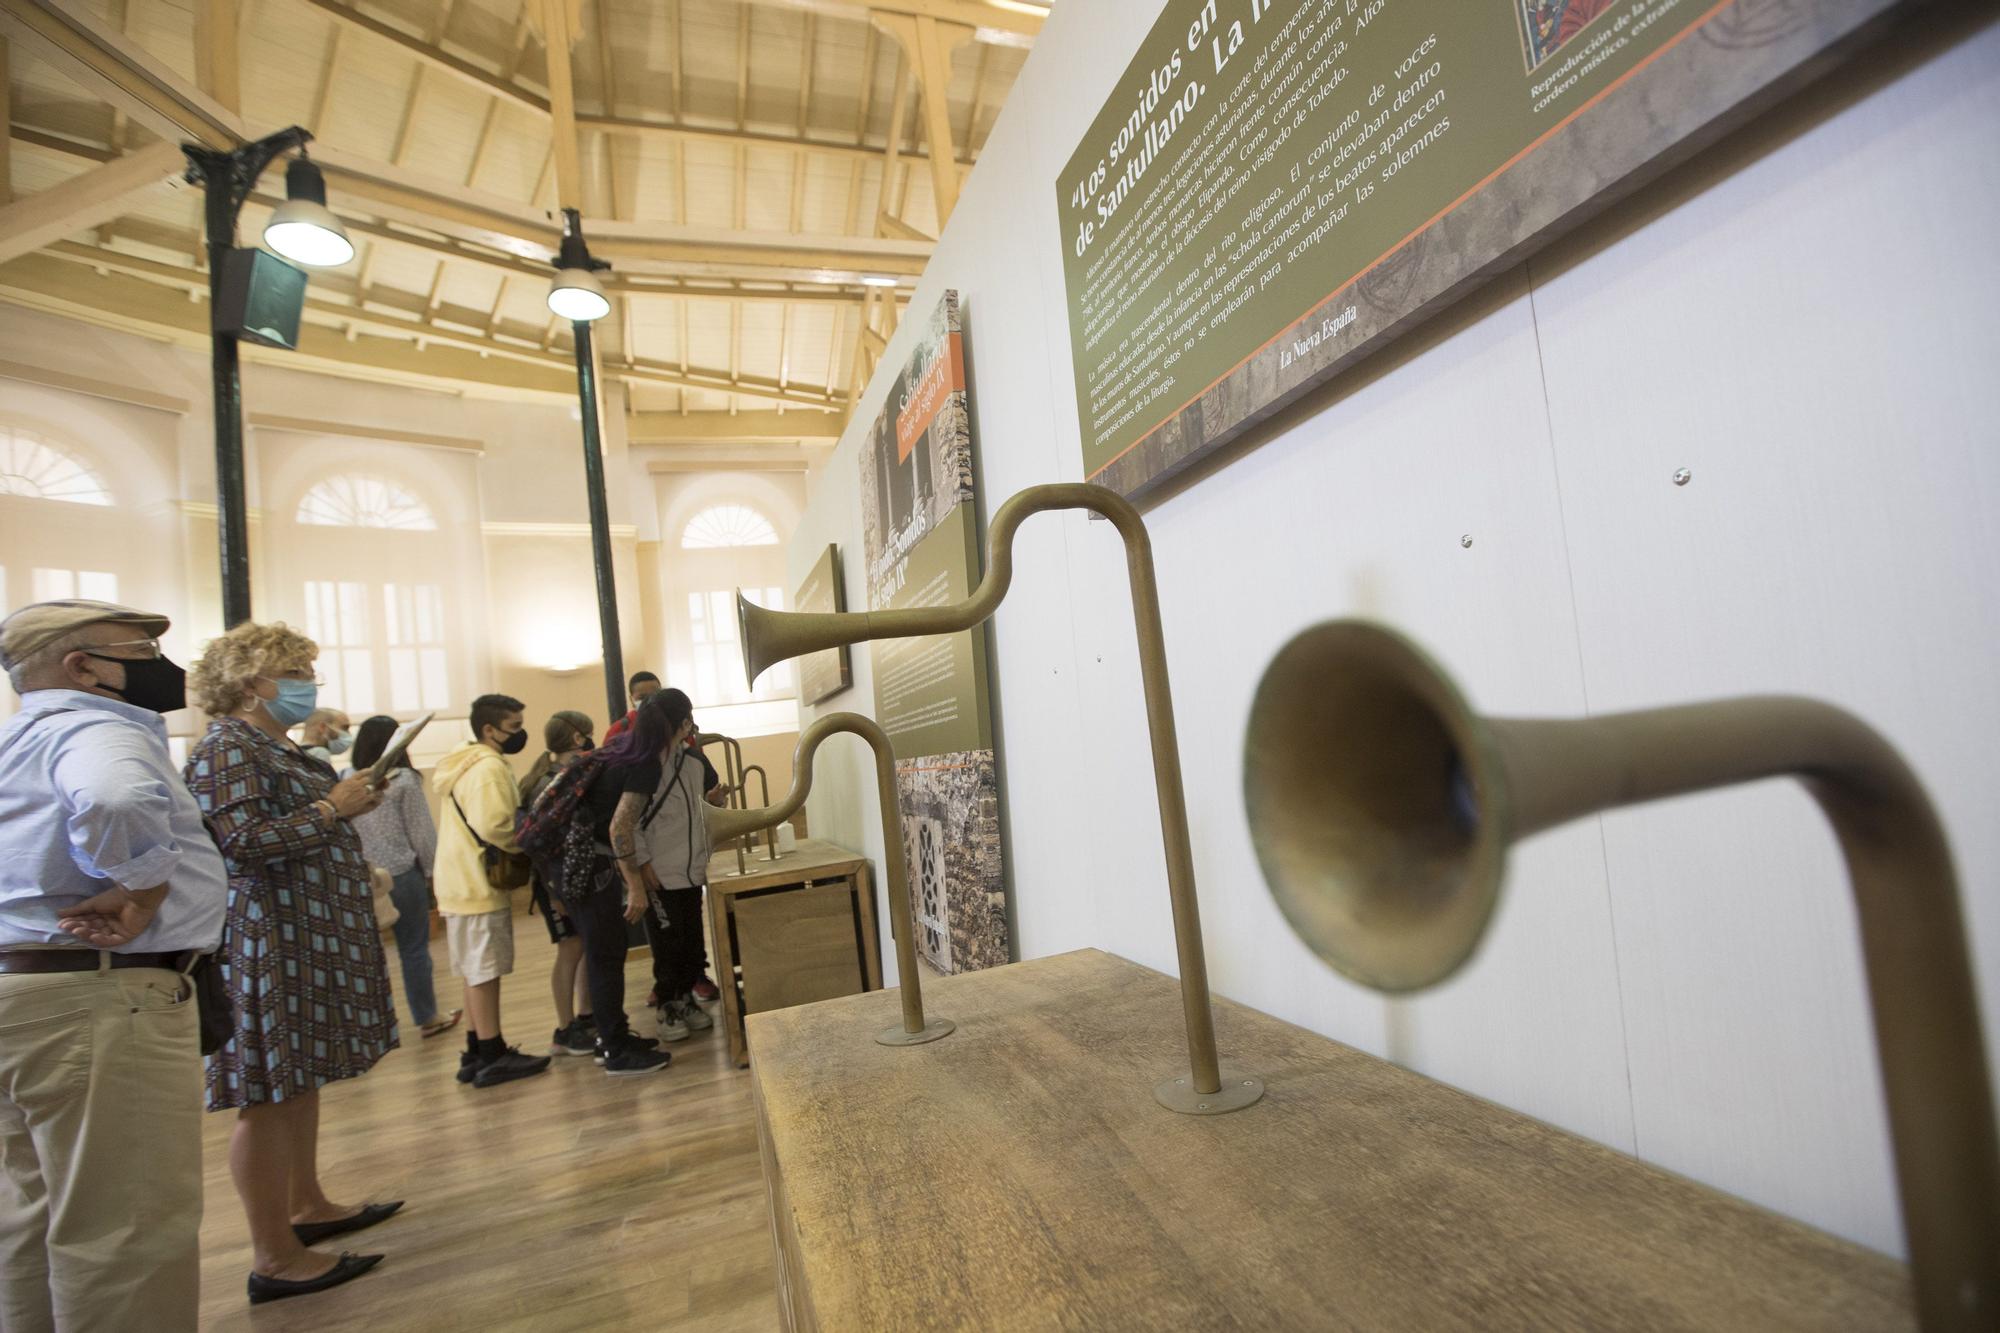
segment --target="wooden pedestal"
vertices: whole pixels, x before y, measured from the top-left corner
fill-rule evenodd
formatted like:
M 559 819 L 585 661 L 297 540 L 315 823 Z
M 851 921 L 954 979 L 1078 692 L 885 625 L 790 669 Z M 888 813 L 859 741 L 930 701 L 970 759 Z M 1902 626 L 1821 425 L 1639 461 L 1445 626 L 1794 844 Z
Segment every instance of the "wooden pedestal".
M 735 853 L 719 853 L 712 859 L 708 895 L 712 953 L 722 997 L 722 1017 L 733 1061 L 740 1067 L 748 1061 L 743 1029 L 744 1013 L 812 1002 L 881 986 L 881 969 L 873 889 L 868 861 L 857 853 L 828 842 L 807 839 L 775 861 L 765 860 L 761 843 L 741 876 L 735 873 Z
M 883 1048 L 872 1035 L 897 1020 L 898 995 L 888 990 L 748 1018 L 759 1122 L 788 1327 L 845 1330 L 926 1327 L 1217 1329 L 1904 1329 L 1914 1324 L 1904 1269 L 1894 1261 L 1218 997 L 1214 1012 L 1223 1059 L 1265 1079 L 1269 1094 L 1253 1108 L 1213 1118 L 1172 1114 L 1154 1102 L 1153 1084 L 1187 1068 L 1176 981 L 1094 949 L 925 983 L 926 1012 L 957 1021 L 956 1034 L 923 1047 Z

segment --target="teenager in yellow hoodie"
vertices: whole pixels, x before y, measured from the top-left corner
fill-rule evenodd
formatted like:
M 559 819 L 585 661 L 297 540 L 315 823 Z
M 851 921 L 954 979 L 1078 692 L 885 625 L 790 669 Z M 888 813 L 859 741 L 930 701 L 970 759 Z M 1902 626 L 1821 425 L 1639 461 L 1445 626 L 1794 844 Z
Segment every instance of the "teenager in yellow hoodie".
M 523 702 L 504 695 L 488 694 L 474 700 L 469 721 L 476 739 L 443 756 L 433 773 L 432 785 L 440 804 L 434 884 L 438 909 L 445 918 L 452 969 L 464 979 L 469 1032 L 457 1079 L 483 1088 L 544 1072 L 551 1062 L 548 1056 L 527 1056 L 505 1045 L 500 1024 L 500 982 L 514 967 L 511 896 L 488 885 L 481 843 L 509 852 L 519 851 L 513 832 L 521 793 L 504 756 L 521 752 L 527 741 Z

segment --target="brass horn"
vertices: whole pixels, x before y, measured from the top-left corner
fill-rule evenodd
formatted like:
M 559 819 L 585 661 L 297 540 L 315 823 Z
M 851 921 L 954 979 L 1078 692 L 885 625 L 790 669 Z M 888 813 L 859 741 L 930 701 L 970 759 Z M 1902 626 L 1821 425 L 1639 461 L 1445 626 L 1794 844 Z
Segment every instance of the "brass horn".
M 758 777 L 762 803 L 767 807 L 770 803 L 770 797 L 767 773 L 760 764 L 748 764 L 743 767 L 741 778 L 743 806 L 747 808 L 747 785 L 750 774 L 754 772 Z M 779 860 L 778 841 L 775 824 L 766 828 L 768 861 Z
M 793 785 L 787 797 L 777 805 L 753 809 L 704 808 L 711 842 L 748 835 L 786 821 L 802 807 L 811 790 L 813 761 L 819 745 L 830 735 L 847 731 L 865 739 L 874 752 L 890 910 L 900 979 L 903 1025 L 880 1032 L 875 1039 L 885 1045 L 920 1045 L 949 1035 L 956 1027 L 949 1019 L 925 1019 L 907 883 L 906 858 L 896 789 L 893 748 L 885 732 L 871 719 L 848 711 L 819 717 L 802 732 L 795 748 Z
M 1264 1095 L 1262 1081 L 1220 1064 L 1216 1050 L 1183 789 L 1149 537 L 1138 511 L 1115 492 L 1091 484 L 1034 485 L 1010 497 L 991 516 L 985 575 L 967 599 L 945 606 L 860 613 L 783 613 L 756 607 L 738 593 L 737 604 L 746 672 L 750 684 L 770 665 L 819 650 L 878 639 L 928 636 L 967 630 L 993 615 L 1011 584 L 1013 536 L 1026 517 L 1045 510 L 1086 508 L 1111 520 L 1125 543 L 1176 939 L 1190 1066 L 1190 1074 L 1164 1079 L 1153 1091 L 1167 1109 L 1192 1114 L 1219 1114 L 1251 1105 Z
M 711 745 L 721 745 L 724 755 L 724 767 L 722 775 L 727 786 L 729 803 L 738 808 L 747 807 L 747 778 L 740 741 L 726 735 L 702 732 L 693 737 L 690 744 L 704 750 Z M 738 839 L 734 844 L 736 863 L 736 875 L 746 874 L 745 848 Z
M 1254 846 L 1268 887 L 1293 928 L 1325 961 L 1355 980 L 1391 993 L 1424 988 L 1450 976 L 1472 956 L 1496 906 L 1510 844 L 1544 829 L 1623 805 L 1781 775 L 1799 778 L 1830 820 L 1846 859 L 1857 907 L 1919 1317 L 1925 1329 L 1993 1328 L 2000 1320 L 2000 1147 L 1955 874 L 1943 830 L 1921 784 L 1895 749 L 1864 723 L 1832 705 L 1796 697 L 1746 698 L 1565 721 L 1482 718 L 1438 665 L 1410 640 L 1381 626 L 1346 620 L 1321 624 L 1294 637 L 1269 665 L 1254 696 L 1245 748 L 1244 796 Z

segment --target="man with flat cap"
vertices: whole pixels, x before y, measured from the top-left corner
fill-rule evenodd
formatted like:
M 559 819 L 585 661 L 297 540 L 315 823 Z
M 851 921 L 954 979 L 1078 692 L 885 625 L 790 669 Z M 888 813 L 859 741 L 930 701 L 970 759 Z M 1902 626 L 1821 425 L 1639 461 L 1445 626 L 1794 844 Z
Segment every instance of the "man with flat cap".
M 184 707 L 183 670 L 160 653 L 167 617 L 101 602 L 70 600 L 32 604 L 0 621 L 0 657 L 22 706 L 0 729 L 0 1328 L 12 1333 L 96 1330 L 193 1330 L 196 1325 L 201 1177 L 201 1072 L 197 1015 L 187 968 L 219 944 L 227 896 L 225 865 L 171 759 L 162 714 Z

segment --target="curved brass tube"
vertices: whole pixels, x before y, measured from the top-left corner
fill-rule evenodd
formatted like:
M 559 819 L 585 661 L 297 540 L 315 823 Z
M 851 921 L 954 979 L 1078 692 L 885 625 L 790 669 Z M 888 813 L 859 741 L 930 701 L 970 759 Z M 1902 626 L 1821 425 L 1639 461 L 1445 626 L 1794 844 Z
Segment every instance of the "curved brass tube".
M 1155 1095 L 1171 1109 L 1192 1113 L 1220 1113 L 1252 1104 L 1263 1094 L 1261 1081 L 1232 1071 L 1225 1089 L 1216 1050 L 1181 772 L 1149 537 L 1139 511 L 1112 490 L 1090 484 L 1051 484 L 1029 487 L 1006 500 L 991 517 L 985 575 L 967 599 L 947 606 L 859 613 L 791 613 L 767 611 L 737 595 L 746 672 L 751 684 L 770 665 L 813 651 L 877 639 L 926 636 L 961 631 L 985 621 L 994 613 L 1012 583 L 1012 539 L 1021 522 L 1034 513 L 1058 509 L 1086 509 L 1110 519 L 1125 543 L 1177 949 L 1191 1074 L 1160 1083 Z
M 768 775 L 760 764 L 746 764 L 742 771 L 742 781 L 744 785 L 742 806 L 747 809 L 747 784 L 749 775 L 753 772 L 758 775 L 762 804 L 767 807 L 770 803 Z M 768 853 L 767 860 L 774 861 L 779 859 L 776 825 L 774 824 L 766 828 Z
M 734 738 L 718 733 L 698 733 L 691 743 L 699 749 L 717 743 L 724 748 L 724 770 L 722 775 L 729 789 L 727 800 L 730 806 L 736 808 L 747 808 L 747 792 L 743 786 L 747 780 L 740 743 Z M 746 874 L 745 850 L 738 840 L 734 846 L 737 864 L 736 875 Z
M 816 719 L 801 734 L 795 750 L 792 791 L 777 805 L 751 810 L 705 809 L 711 839 L 736 837 L 774 826 L 800 810 L 811 791 L 813 759 L 820 744 L 833 733 L 849 732 L 865 739 L 874 751 L 889 902 L 900 980 L 903 1026 L 878 1034 L 877 1041 L 891 1045 L 921 1044 L 948 1035 L 955 1026 L 950 1020 L 925 1018 L 907 883 L 906 856 L 896 790 L 893 749 L 885 732 L 871 719 L 855 713 L 834 713 Z
M 1846 859 L 1856 903 L 1919 1314 L 1926 1330 L 2000 1327 L 2000 1146 L 1955 873 L 1943 830 L 1923 787 L 1893 746 L 1859 719 L 1824 702 L 1792 697 L 1746 698 L 1565 721 L 1490 719 L 1476 714 L 1444 670 L 1410 640 L 1378 625 L 1349 621 L 1320 624 L 1292 639 L 1269 665 L 1254 698 L 1245 750 L 1244 796 L 1256 853 L 1273 896 L 1296 931 L 1327 962 L 1353 979 L 1389 992 L 1416 990 L 1447 978 L 1472 956 L 1495 909 L 1510 844 L 1542 830 L 1620 806 L 1770 777 L 1799 778 L 1830 821 Z

